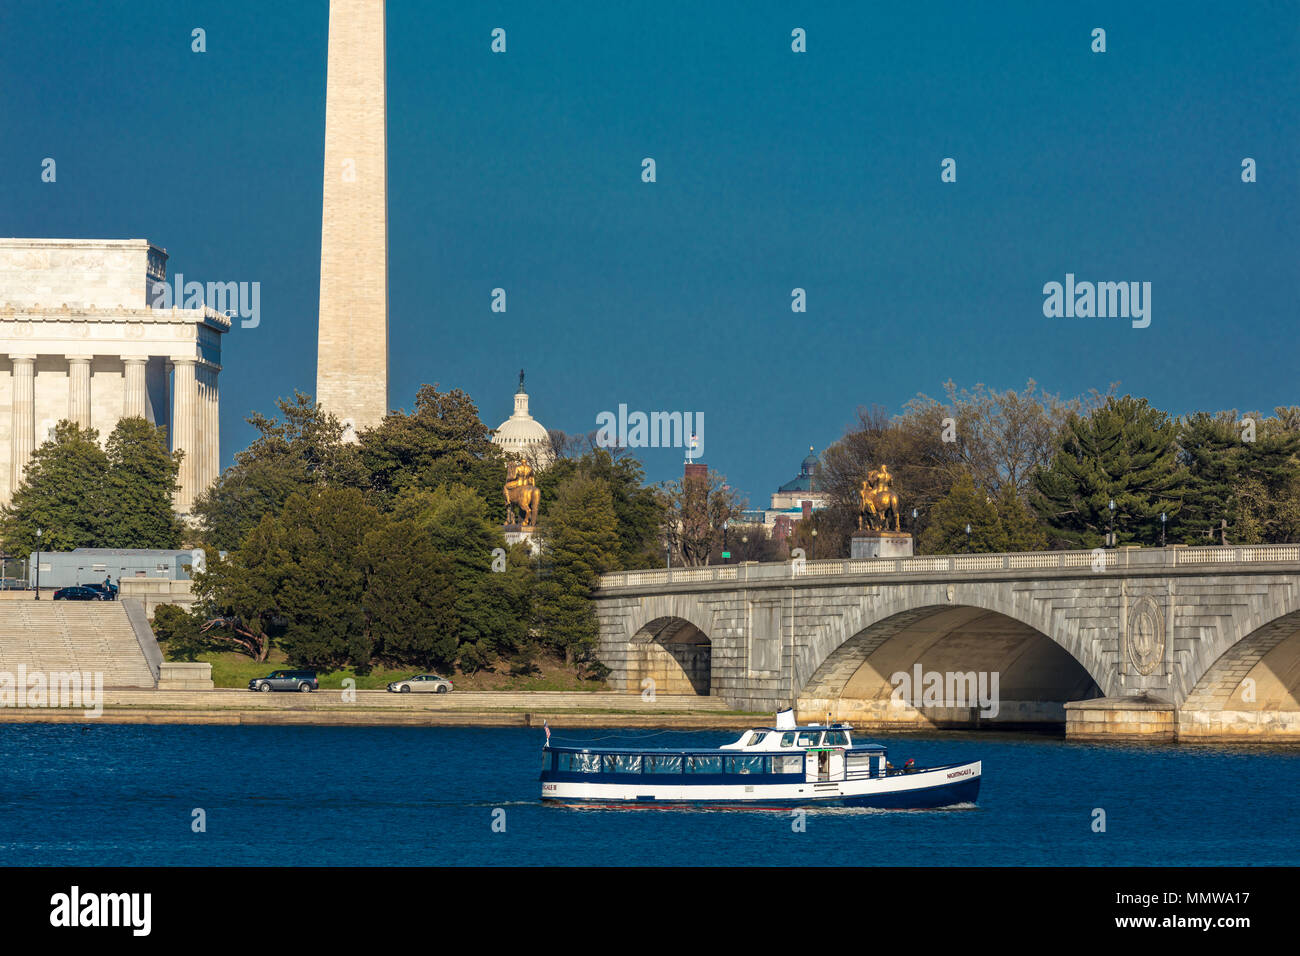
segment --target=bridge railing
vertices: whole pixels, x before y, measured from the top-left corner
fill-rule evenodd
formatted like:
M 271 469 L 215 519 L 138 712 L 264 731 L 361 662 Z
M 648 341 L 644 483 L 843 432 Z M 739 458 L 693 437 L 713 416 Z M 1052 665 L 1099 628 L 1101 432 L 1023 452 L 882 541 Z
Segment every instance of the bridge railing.
M 897 576 L 1006 571 L 1092 570 L 1102 572 L 1128 568 L 1145 570 L 1268 563 L 1300 563 L 1300 544 L 1191 547 L 1098 549 L 1087 551 L 1067 551 L 919 556 L 907 558 L 804 560 L 766 563 L 750 562 L 732 565 L 618 572 L 602 575 L 600 589 L 722 582 L 767 582 L 783 579 L 848 575 Z

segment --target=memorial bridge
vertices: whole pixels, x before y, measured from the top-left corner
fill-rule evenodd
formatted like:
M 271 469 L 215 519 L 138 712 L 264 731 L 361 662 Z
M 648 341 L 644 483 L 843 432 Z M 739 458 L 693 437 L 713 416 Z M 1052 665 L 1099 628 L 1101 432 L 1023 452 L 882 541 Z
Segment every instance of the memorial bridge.
M 835 718 L 878 729 L 947 726 L 1065 725 L 1068 737 L 1300 740 L 1300 545 L 1147 548 L 744 564 L 606 574 L 593 594 L 600 627 L 599 657 L 610 669 L 610 686 L 626 692 L 720 696 L 737 709 L 767 711 L 794 705 L 803 719 Z M 949 692 L 971 678 L 996 679 L 996 714 L 967 697 L 893 700 L 896 674 L 939 675 Z

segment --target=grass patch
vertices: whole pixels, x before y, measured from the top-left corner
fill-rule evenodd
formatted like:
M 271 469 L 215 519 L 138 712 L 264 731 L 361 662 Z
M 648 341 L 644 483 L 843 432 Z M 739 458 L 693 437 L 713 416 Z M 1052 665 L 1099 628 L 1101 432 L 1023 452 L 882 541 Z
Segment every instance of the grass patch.
M 601 682 L 580 679 L 576 673 L 559 660 L 543 658 L 537 661 L 538 673 L 526 676 L 511 675 L 505 662 L 498 663 L 494 669 L 467 675 L 457 671 L 440 674 L 452 682 L 456 691 L 601 691 L 609 689 Z M 228 688 L 246 688 L 250 679 L 267 676 L 272 670 L 290 668 L 283 652 L 273 648 L 266 662 L 257 662 L 235 651 L 210 651 L 197 654 L 194 660 L 211 663 L 214 686 Z M 411 668 L 392 668 L 376 667 L 368 674 L 360 675 L 349 669 L 328 672 L 317 671 L 321 689 L 342 689 L 344 679 L 353 677 L 357 689 L 385 689 L 388 683 L 410 677 L 419 671 Z

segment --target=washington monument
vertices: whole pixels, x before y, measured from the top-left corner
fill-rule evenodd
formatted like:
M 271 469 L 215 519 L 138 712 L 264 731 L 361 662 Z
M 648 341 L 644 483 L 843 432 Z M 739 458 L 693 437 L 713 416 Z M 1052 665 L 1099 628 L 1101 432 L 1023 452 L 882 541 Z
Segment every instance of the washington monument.
M 385 0 L 331 0 L 329 18 L 316 401 L 350 427 L 350 435 L 379 424 L 387 411 L 387 351 L 388 341 L 385 38 Z

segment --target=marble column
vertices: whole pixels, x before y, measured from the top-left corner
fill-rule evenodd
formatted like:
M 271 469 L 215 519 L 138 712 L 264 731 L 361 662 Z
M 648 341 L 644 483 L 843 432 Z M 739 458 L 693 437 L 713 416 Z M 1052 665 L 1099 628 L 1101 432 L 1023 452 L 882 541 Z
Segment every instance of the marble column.
M 209 379 L 206 437 L 207 482 L 205 488 L 215 482 L 220 474 L 219 423 L 219 392 L 218 381 L 219 367 L 211 366 L 208 371 Z
M 68 419 L 83 428 L 89 428 L 91 424 L 91 358 L 84 356 L 65 356 L 69 363 L 69 408 Z
M 172 449 L 185 452 L 180 468 L 179 483 L 180 487 L 176 497 L 176 509 L 185 515 L 190 512 L 196 491 L 198 470 L 197 437 L 197 399 L 196 360 L 192 357 L 180 357 L 171 359 L 173 371 Z
M 10 355 L 13 365 L 12 437 L 12 466 L 10 497 L 22 481 L 24 471 L 35 448 L 35 402 L 34 385 L 36 355 Z
M 146 380 L 147 358 L 125 358 L 125 387 L 123 407 L 123 417 L 147 417 Z

